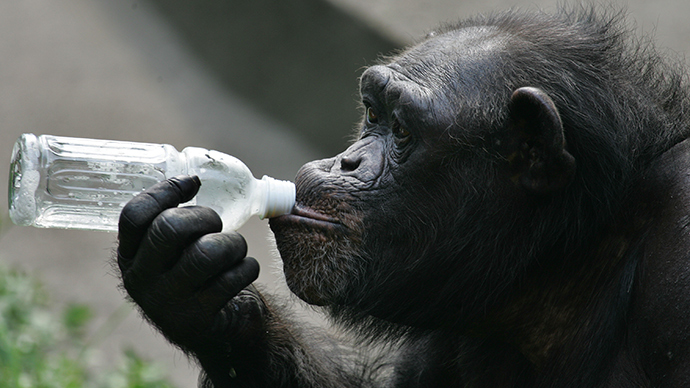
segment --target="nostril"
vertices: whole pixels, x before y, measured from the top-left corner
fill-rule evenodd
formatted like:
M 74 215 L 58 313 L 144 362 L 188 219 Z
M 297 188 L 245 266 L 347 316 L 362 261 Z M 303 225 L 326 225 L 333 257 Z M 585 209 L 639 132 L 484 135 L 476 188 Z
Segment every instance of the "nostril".
M 344 171 L 352 171 L 356 170 L 359 166 L 361 162 L 361 158 L 358 157 L 346 156 L 341 159 L 341 170 Z

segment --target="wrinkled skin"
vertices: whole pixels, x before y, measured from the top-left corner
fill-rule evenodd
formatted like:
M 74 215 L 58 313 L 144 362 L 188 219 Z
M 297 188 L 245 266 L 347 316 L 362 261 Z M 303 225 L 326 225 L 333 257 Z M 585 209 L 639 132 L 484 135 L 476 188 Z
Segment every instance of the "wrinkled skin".
M 118 258 L 125 289 L 149 321 L 174 343 L 201 363 L 204 386 L 261 387 L 683 387 L 690 383 L 690 279 L 687 275 L 690 159 L 689 98 L 682 71 L 665 65 L 651 50 L 639 50 L 620 39 L 615 21 L 583 11 L 552 16 L 511 14 L 466 22 L 438 33 L 382 64 L 367 68 L 360 80 L 364 115 L 356 141 L 339 156 L 305 164 L 296 175 L 297 202 L 293 212 L 270 220 L 290 290 L 306 302 L 321 307 L 338 323 L 363 338 L 388 346 L 384 358 L 368 357 L 290 319 L 281 306 L 251 285 L 260 271 L 256 260 L 246 257 L 247 245 L 238 233 L 222 234 L 220 218 L 208 208 L 176 206 L 194 197 L 200 182 L 194 177 L 178 177 L 158 184 L 132 200 L 121 213 Z
M 148 318 L 164 333 L 169 333 L 169 340 L 185 349 L 207 348 L 215 355 L 214 347 L 225 347 L 221 333 L 244 335 L 245 327 L 252 331 L 261 327 L 263 305 L 257 294 L 248 290 L 237 296 L 258 277 L 259 266 L 255 259 L 246 257 L 247 245 L 240 234 L 221 234 L 222 224 L 219 215 L 207 208 L 195 207 L 177 208 L 178 204 L 191 200 L 198 190 L 200 180 L 188 177 L 171 179 L 148 190 L 131 201 L 120 219 L 118 262 L 123 278 L 124 288 L 146 313 Z M 176 310 L 175 314 L 160 306 L 162 301 Z M 196 319 L 181 319 L 178 314 Z M 243 319 L 233 322 L 232 317 Z

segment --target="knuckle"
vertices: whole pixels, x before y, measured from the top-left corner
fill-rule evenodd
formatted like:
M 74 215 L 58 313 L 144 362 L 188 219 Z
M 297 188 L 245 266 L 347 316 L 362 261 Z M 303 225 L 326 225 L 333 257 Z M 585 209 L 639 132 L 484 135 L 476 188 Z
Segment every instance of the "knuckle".
M 250 285 L 258 277 L 259 271 L 259 267 L 258 262 L 252 258 L 246 258 L 231 270 L 226 272 L 221 278 L 223 287 L 229 292 L 236 293 Z
M 199 206 L 195 206 L 184 208 L 195 212 L 201 223 L 209 229 L 209 230 L 218 231 L 222 230 L 222 221 L 218 213 L 212 209 L 207 207 Z
M 119 223 L 120 230 L 139 230 L 144 228 L 160 213 L 162 209 L 158 203 L 147 193 L 145 192 L 138 195 L 128 202 L 123 209 L 120 216 Z
M 223 244 L 218 240 L 218 234 L 207 234 L 198 239 L 195 245 L 195 249 L 198 255 L 202 255 L 206 257 L 217 256 L 223 256 L 223 252 L 224 248 Z
M 246 241 L 243 236 L 237 233 L 223 234 L 218 234 L 214 235 L 214 240 L 217 241 L 218 246 L 222 248 L 224 255 L 232 257 L 236 259 L 240 259 L 245 257 L 248 249 Z
M 157 217 L 153 221 L 149 229 L 149 239 L 155 244 L 165 244 L 169 241 L 176 241 L 180 239 L 179 225 L 177 225 L 175 213 L 174 209 L 168 209 L 163 212 Z
M 226 233 L 218 234 L 217 238 L 220 243 L 224 246 L 228 254 L 234 257 L 239 258 L 243 258 L 246 256 L 248 249 L 247 243 L 243 236 L 236 232 Z
M 212 265 L 220 258 L 211 250 L 205 248 L 202 244 L 196 243 L 193 247 L 191 254 L 188 259 L 190 271 L 196 273 L 208 275 L 209 272 L 215 272 L 216 265 Z
M 221 271 L 225 268 L 230 267 L 246 255 L 246 249 L 240 246 L 239 248 L 233 243 L 228 241 L 227 236 L 218 233 L 204 235 L 194 243 L 193 248 L 190 253 L 190 258 L 193 262 L 192 265 L 195 271 L 204 272 L 212 271 L 213 272 Z

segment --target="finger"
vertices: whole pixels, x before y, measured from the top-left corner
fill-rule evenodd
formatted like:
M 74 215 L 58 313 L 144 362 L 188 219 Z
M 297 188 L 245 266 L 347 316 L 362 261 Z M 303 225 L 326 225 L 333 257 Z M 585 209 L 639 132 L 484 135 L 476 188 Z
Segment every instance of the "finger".
M 175 280 L 177 290 L 181 295 L 195 292 L 204 286 L 211 279 L 233 267 L 247 255 L 247 245 L 243 236 L 238 233 L 216 233 L 204 235 L 186 249 L 176 266 L 166 275 Z
M 158 183 L 135 197 L 126 205 L 121 213 L 119 221 L 119 240 L 118 257 L 124 259 L 131 259 L 135 254 L 146 231 L 155 218 L 163 211 L 190 200 L 196 195 L 201 184 L 197 176 L 185 177 L 175 177 Z
M 221 274 L 217 277 L 211 280 L 210 285 L 199 293 L 199 298 L 210 311 L 217 312 L 227 305 L 229 301 L 258 278 L 260 268 L 258 263 L 254 258 L 246 257 L 229 270 Z
M 201 237 L 210 233 L 219 233 L 222 229 L 222 221 L 216 212 L 209 208 L 203 207 L 182 207 L 168 209 L 164 211 L 153 221 L 141 243 L 131 267 L 131 271 L 135 272 L 144 279 L 162 274 L 172 268 L 188 246 Z

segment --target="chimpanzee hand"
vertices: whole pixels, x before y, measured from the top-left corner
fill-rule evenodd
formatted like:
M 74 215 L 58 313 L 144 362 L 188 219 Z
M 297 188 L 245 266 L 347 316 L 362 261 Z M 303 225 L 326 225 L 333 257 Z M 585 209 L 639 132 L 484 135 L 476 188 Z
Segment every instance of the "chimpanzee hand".
M 236 332 L 261 317 L 264 306 L 260 295 L 254 290 L 243 290 L 258 277 L 259 266 L 255 259 L 246 257 L 247 246 L 243 237 L 238 233 L 223 234 L 221 218 L 212 209 L 201 207 L 176 207 L 181 203 L 189 201 L 198 191 L 201 183 L 197 177 L 176 177 L 155 185 L 130 201 L 122 211 L 119 224 L 118 264 L 121 271 L 124 287 L 149 320 L 153 322 L 169 340 L 188 352 L 218 354 Z

